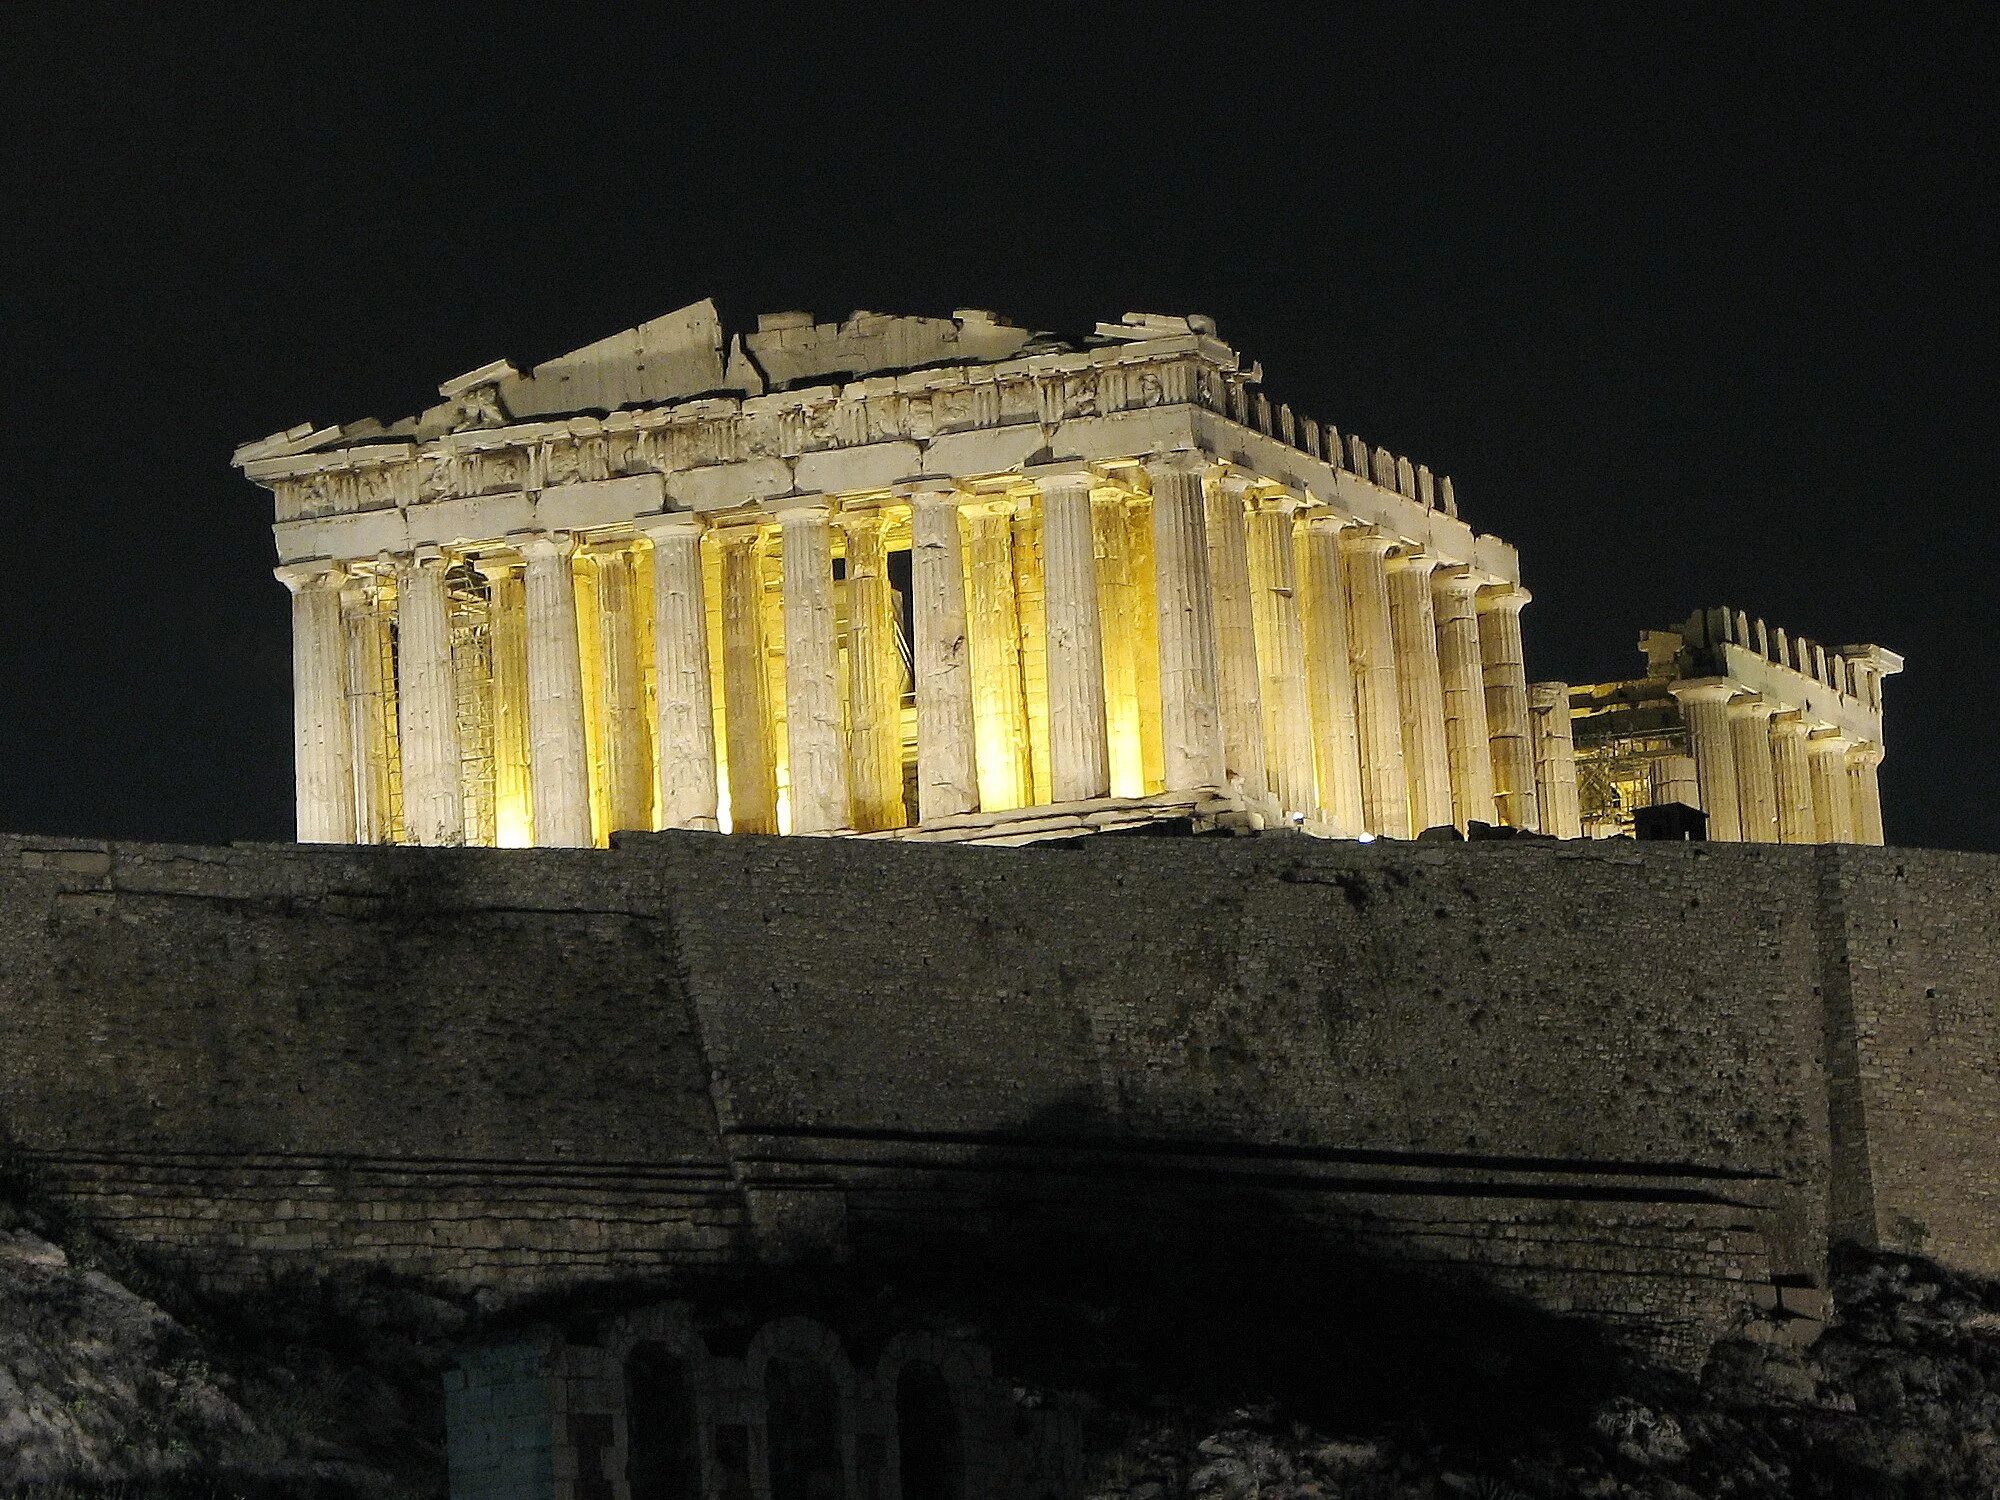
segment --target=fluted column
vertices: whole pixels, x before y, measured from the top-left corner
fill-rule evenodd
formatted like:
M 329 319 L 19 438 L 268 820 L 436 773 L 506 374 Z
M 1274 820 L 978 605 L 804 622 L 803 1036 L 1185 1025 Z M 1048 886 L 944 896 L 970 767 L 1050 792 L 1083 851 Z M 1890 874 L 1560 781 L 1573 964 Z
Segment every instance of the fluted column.
M 1697 765 L 1691 755 L 1666 755 L 1652 761 L 1649 772 L 1649 788 L 1650 804 L 1656 806 L 1675 804 L 1699 810 L 1703 807 Z
M 393 842 L 398 832 L 393 790 L 399 779 L 399 748 L 396 742 L 390 606 L 379 577 L 359 574 L 343 594 L 343 612 L 347 627 L 348 697 L 356 840 L 376 844 Z
M 1732 700 L 1728 706 L 1735 764 L 1740 827 L 1745 841 L 1763 843 L 1779 841 L 1779 820 L 1770 730 L 1773 706 L 1751 695 Z
M 1282 813 L 1310 817 L 1318 806 L 1306 670 L 1303 622 L 1299 599 L 1294 518 L 1299 502 L 1286 495 L 1262 497 L 1252 503 L 1248 520 L 1251 583 L 1268 771 Z
M 1847 766 L 1851 795 L 1852 838 L 1856 843 L 1880 846 L 1885 843 L 1882 809 L 1879 790 L 1878 769 L 1883 757 L 1881 746 L 1865 741 L 1854 744 L 1847 753 Z
M 1546 682 L 1529 685 L 1531 736 L 1535 759 L 1537 804 L 1542 833 L 1572 840 L 1583 836 L 1568 683 Z
M 579 643 L 572 537 L 565 533 L 542 533 L 521 538 L 518 545 L 525 562 L 529 752 L 533 825 L 536 844 L 543 847 L 588 847 L 593 843 L 583 681 Z
M 1856 841 L 1853 813 L 1853 797 L 1847 770 L 1847 755 L 1852 742 L 1837 732 L 1814 733 L 1807 741 L 1807 753 L 1812 786 L 1816 829 L 1821 843 L 1851 843 Z
M 1807 747 L 1809 727 L 1797 711 L 1777 714 L 1770 723 L 1771 746 L 1779 841 L 1789 844 L 1813 844 L 1818 839 Z
M 406 562 L 398 577 L 398 690 L 404 818 L 407 837 L 420 845 L 449 845 L 463 843 L 464 829 L 459 737 L 445 577 L 446 563 L 437 548 L 425 548 Z
M 1495 820 L 1493 762 L 1487 718 L 1477 610 L 1478 576 L 1469 567 L 1448 567 L 1433 572 L 1431 583 L 1437 630 L 1439 665 L 1454 820 L 1462 829 L 1475 821 L 1491 825 Z
M 1489 735 L 1496 815 L 1503 825 L 1537 832 L 1541 826 L 1535 788 L 1520 615 L 1532 595 L 1517 583 L 1482 587 L 1476 598 L 1485 704 Z
M 820 833 L 848 826 L 848 784 L 839 683 L 838 641 L 833 590 L 830 505 L 823 500 L 789 505 L 778 512 L 780 530 L 791 832 Z
M 1740 841 L 1742 837 L 1734 744 L 1727 703 L 1741 689 L 1728 679 L 1708 678 L 1674 682 L 1669 689 L 1681 705 L 1705 811 L 1707 837 L 1714 841 Z
M 727 766 L 732 832 L 778 833 L 776 775 L 773 753 L 764 620 L 761 528 L 754 525 L 724 527 L 715 533 L 721 556 L 724 717 L 727 740 Z
M 913 496 L 912 570 L 919 821 L 928 821 L 975 810 L 979 806 L 973 702 L 961 528 L 957 494 L 920 492 Z
M 1089 473 L 1053 475 L 1041 479 L 1052 798 L 1059 803 L 1106 796 L 1110 788 L 1102 628 L 1098 599 Z
M 655 778 L 639 648 L 641 631 L 636 604 L 635 558 L 629 541 L 590 548 L 589 557 L 594 570 L 602 656 L 601 683 L 609 832 L 653 828 L 653 792 Z
M 1033 781 L 1025 681 L 1021 651 L 1021 602 L 1018 597 L 1013 499 L 980 500 L 964 510 L 968 539 L 968 611 L 980 805 L 987 811 L 1000 811 L 1028 805 L 1033 801 Z
M 1240 778 L 1245 796 L 1260 803 L 1269 799 L 1270 787 L 1247 551 L 1244 484 L 1231 476 L 1206 484 L 1207 536 L 1213 597 L 1218 684 L 1226 773 Z
M 1364 831 L 1365 822 L 1347 612 L 1340 567 L 1341 519 L 1325 511 L 1308 512 L 1298 539 L 1299 576 L 1316 787 L 1320 814 L 1338 835 L 1352 838 Z
M 283 566 L 275 571 L 292 595 L 296 836 L 300 843 L 353 843 L 356 838 L 353 738 L 349 719 L 347 646 L 340 599 L 346 572 L 336 562 Z
M 1188 456 L 1178 455 L 1146 465 L 1151 487 L 1158 630 L 1164 784 L 1168 792 L 1223 787 L 1225 780 L 1202 464 Z
M 1341 559 L 1355 697 L 1366 832 L 1385 837 L 1410 838 L 1411 801 L 1406 781 L 1400 699 L 1386 560 L 1395 540 L 1372 526 L 1355 526 L 1342 532 Z
M 1387 560 L 1391 616 L 1397 660 L 1397 677 L 1406 774 L 1410 787 L 1412 831 L 1418 831 L 1455 822 L 1441 680 L 1438 638 L 1431 589 L 1431 576 L 1436 566 L 1436 558 L 1402 549 Z
M 848 683 L 847 736 L 851 824 L 860 831 L 903 827 L 902 701 L 904 670 L 898 635 L 895 604 L 887 570 L 886 521 L 880 509 L 870 508 L 843 512 L 838 521 L 844 537 Z
M 488 584 L 488 636 L 491 660 L 491 693 L 495 842 L 502 847 L 533 846 L 532 779 L 528 717 L 526 596 L 522 562 L 516 557 L 488 555 L 474 563 Z
M 701 547 L 702 525 L 691 513 L 667 513 L 634 522 L 651 541 L 655 673 L 658 825 L 662 828 L 714 830 L 718 827 L 718 791 L 707 608 Z

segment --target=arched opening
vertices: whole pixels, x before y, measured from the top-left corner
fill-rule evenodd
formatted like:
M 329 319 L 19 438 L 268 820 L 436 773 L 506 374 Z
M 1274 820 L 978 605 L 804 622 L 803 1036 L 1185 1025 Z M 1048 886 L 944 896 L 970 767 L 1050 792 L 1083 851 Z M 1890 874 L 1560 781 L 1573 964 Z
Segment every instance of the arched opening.
M 963 1457 L 958 1415 L 948 1385 L 936 1367 L 927 1363 L 905 1364 L 897 1380 L 896 1401 L 901 1500 L 960 1500 L 964 1488 Z
M 819 1363 L 802 1359 L 772 1358 L 767 1366 L 765 1382 L 771 1500 L 846 1500 L 838 1392 L 829 1373 Z
M 627 1480 L 632 1500 L 702 1500 L 702 1469 L 694 1395 L 685 1360 L 659 1343 L 641 1343 L 633 1349 L 625 1364 L 627 1428 Z

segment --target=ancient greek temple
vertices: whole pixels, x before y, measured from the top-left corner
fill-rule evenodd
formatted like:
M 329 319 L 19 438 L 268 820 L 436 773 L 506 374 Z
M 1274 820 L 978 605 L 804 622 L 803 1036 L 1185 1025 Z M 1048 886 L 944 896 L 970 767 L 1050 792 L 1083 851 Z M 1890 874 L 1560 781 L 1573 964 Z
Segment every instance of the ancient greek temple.
M 836 324 L 780 313 L 731 338 L 705 301 L 531 369 L 496 362 L 441 385 L 442 402 L 414 419 L 292 429 L 238 449 L 234 462 L 275 497 L 279 575 L 293 592 L 298 837 L 319 842 L 592 846 L 621 830 L 674 828 L 1015 843 L 1163 819 L 1388 839 L 1473 823 L 1581 834 L 1566 686 L 1528 683 L 1521 645 L 1522 589 L 1515 549 L 1461 520 L 1450 479 L 1269 401 L 1261 377 L 1203 318 L 1131 314 L 1066 343 L 973 310 L 938 319 L 858 313 Z

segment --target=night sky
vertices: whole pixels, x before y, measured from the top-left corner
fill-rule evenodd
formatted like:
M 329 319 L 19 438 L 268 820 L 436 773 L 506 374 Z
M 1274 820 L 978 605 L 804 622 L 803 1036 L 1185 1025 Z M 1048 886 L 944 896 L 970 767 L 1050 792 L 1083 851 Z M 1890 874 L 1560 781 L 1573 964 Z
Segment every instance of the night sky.
M 1990 386 L 1995 334 L 1994 9 L 1848 31 L 1824 8 L 1771 35 L 1595 17 L 1582 32 L 1407 7 L 1400 29 L 1301 27 L 1290 10 L 961 6 L 958 23 L 918 30 L 871 12 L 620 6 L 599 26 L 571 7 L 248 8 L 229 29 L 180 19 L 180 7 L 0 6 L 5 175 L 3 497 L 14 564 L 0 596 L 0 830 L 217 842 L 290 836 L 289 629 L 262 492 L 229 469 L 234 445 L 298 423 L 400 417 L 434 400 L 437 382 L 504 356 L 523 368 L 708 294 L 739 327 L 761 310 L 948 312 L 976 306 L 1070 336 L 1131 309 L 1208 313 L 1294 407 L 1453 475 L 1463 515 L 1521 549 L 1530 677 L 1583 681 L 1637 675 L 1637 633 L 1723 602 L 1828 643 L 1879 641 L 1910 661 L 1888 688 L 1887 818 L 1891 842 L 2000 850 L 2000 490 Z

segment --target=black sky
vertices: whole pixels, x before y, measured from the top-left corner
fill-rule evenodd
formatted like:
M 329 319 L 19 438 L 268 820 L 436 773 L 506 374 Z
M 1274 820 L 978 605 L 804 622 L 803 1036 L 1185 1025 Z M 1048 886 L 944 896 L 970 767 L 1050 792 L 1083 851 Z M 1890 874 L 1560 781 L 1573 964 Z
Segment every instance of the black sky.
M 1634 24 L 1607 7 L 1580 26 L 1407 6 L 1394 24 L 1301 25 L 1289 8 L 962 7 L 929 28 L 890 19 L 901 11 L 725 7 L 247 7 L 226 27 L 173 8 L 13 3 L 0 7 L 7 236 L 0 486 L 13 558 L 0 597 L 0 829 L 211 841 L 289 836 L 289 638 L 263 495 L 227 466 L 235 444 L 293 424 L 407 414 L 448 377 L 503 356 L 528 365 L 707 294 L 739 325 L 761 310 L 944 312 L 974 305 L 1065 334 L 1131 309 L 1204 312 L 1268 372 L 1273 396 L 1454 475 L 1463 513 L 1522 550 L 1531 676 L 1584 681 L 1633 673 L 1638 632 L 1723 601 L 1828 642 L 1881 641 L 1910 659 L 1890 688 L 1885 796 L 1892 841 L 2000 850 L 2000 545 L 1992 414 L 1994 9 L 1884 9 L 1898 20 L 1850 30 L 1830 6 L 1755 35 L 1678 15 Z

